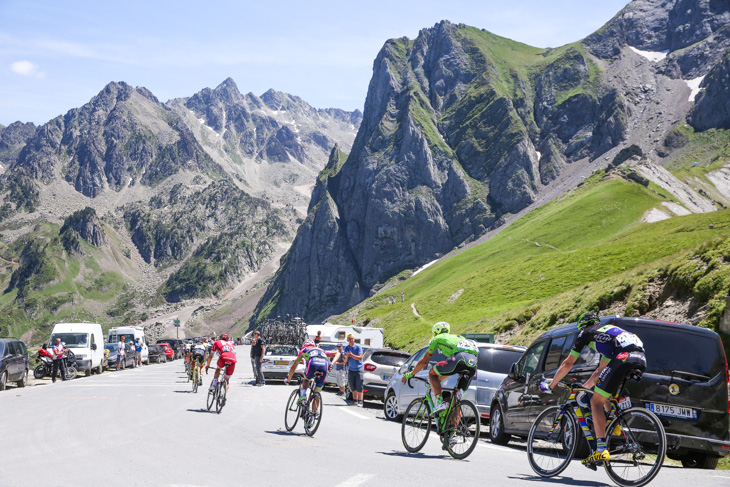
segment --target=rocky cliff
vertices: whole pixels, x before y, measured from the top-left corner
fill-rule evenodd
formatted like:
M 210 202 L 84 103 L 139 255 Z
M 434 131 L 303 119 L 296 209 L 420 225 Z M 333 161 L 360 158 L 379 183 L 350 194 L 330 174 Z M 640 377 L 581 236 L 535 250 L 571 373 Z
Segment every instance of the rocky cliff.
M 726 1 L 636 0 L 586 40 L 557 48 L 537 49 L 471 27 L 443 22 L 420 32 L 417 38 L 388 40 L 375 60 L 360 131 L 345 162 L 334 152 L 315 189 L 307 217 L 277 275 L 261 301 L 251 323 L 271 315 L 295 312 L 312 321 L 347 310 L 401 271 L 420 266 L 481 235 L 544 197 L 554 197 L 580 180 L 579 174 L 607 165 L 621 149 L 634 145 L 655 164 L 677 152 L 666 141 L 686 119 L 698 130 L 727 127 L 727 63 L 729 5 Z

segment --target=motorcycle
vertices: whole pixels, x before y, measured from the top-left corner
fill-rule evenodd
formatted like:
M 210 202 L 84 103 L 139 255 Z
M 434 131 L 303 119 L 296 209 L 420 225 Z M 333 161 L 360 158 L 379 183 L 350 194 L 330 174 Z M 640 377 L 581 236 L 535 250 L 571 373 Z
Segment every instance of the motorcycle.
M 37 359 L 41 362 L 35 368 L 33 373 L 36 379 L 41 379 L 47 376 L 51 376 L 53 364 L 53 360 L 49 356 L 45 356 L 38 354 Z M 70 350 L 65 354 L 66 366 L 66 380 L 74 379 L 78 373 L 75 354 Z

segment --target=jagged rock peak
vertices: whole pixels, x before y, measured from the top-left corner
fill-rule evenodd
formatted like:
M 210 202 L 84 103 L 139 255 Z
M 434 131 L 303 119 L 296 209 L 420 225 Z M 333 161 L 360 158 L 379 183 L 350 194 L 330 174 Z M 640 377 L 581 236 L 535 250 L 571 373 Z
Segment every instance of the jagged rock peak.
M 63 237 L 70 232 L 74 232 L 89 243 L 97 247 L 107 246 L 108 243 L 102 226 L 98 218 L 94 209 L 89 207 L 83 209 L 75 212 L 68 216 L 58 234 Z

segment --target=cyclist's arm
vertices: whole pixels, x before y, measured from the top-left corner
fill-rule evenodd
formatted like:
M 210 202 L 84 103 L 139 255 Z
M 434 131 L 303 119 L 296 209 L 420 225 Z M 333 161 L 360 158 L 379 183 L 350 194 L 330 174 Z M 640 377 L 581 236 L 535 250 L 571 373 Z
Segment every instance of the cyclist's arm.
M 550 389 L 554 389 L 558 384 L 570 371 L 573 365 L 576 361 L 578 357 L 572 354 L 570 354 L 561 364 L 554 376 L 550 385 Z
M 431 354 L 430 353 L 426 353 L 419 361 L 411 372 L 414 376 L 419 372 L 424 369 L 427 365 L 431 356 Z
M 211 349 L 211 351 L 208 355 L 206 366 L 206 368 L 207 370 L 210 366 L 210 364 L 214 355 L 213 351 Z
M 585 382 L 583 386 L 587 388 L 590 388 L 596 385 L 599 377 L 601 373 L 606 367 L 610 361 L 604 357 L 602 355 L 600 362 L 597 368 L 591 376 L 588 381 Z
M 287 380 L 291 382 L 294 373 L 298 364 L 302 361 L 302 357 L 297 357 L 293 362 L 289 372 Z

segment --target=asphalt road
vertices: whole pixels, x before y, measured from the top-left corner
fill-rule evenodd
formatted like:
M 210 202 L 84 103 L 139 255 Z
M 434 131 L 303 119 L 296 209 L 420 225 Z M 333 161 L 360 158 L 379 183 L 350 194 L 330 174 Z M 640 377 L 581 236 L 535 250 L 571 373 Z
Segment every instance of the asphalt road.
M 433 436 L 419 454 L 407 454 L 400 441 L 400 425 L 384 420 L 379 403 L 366 403 L 365 409 L 347 405 L 333 393 L 326 392 L 322 424 L 313 439 L 305 435 L 300 421 L 292 434 L 283 429 L 285 402 L 294 387 L 275 384 L 255 388 L 250 383 L 253 377 L 246 346 L 238 354 L 243 357 L 232 379 L 228 403 L 220 415 L 206 411 L 204 387 L 195 395 L 185 377 L 183 362 L 179 361 L 21 389 L 13 388 L 0 394 L 0 486 L 35 486 L 48 483 L 60 486 L 153 486 L 290 485 L 297 483 L 314 483 L 325 486 L 408 486 L 473 484 L 487 482 L 501 486 L 544 485 L 598 486 L 612 485 L 604 471 L 593 472 L 574 462 L 561 476 L 551 479 L 536 478 L 528 464 L 523 444 L 517 443 L 508 447 L 493 446 L 484 436 L 468 460 L 452 460 Z M 651 485 L 670 487 L 730 485 L 730 471 L 704 471 L 665 466 Z M 212 374 L 203 378 L 207 388 Z

